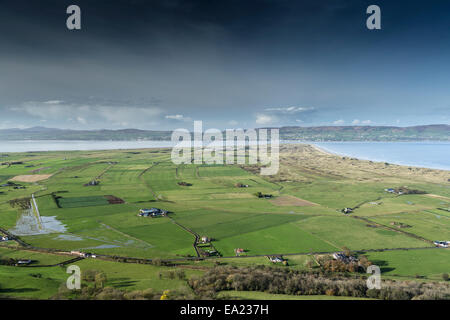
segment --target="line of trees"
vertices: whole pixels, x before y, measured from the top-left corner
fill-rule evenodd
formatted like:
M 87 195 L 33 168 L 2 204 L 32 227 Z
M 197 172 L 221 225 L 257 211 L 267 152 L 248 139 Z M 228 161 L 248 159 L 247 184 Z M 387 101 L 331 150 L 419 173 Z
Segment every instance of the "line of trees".
M 425 283 L 410 281 L 400 281 L 388 280 L 382 281 L 382 289 L 367 289 L 366 275 L 340 274 L 323 271 L 300 271 L 263 266 L 251 267 L 228 267 L 215 267 L 200 277 L 190 278 L 189 283 L 197 296 L 215 298 L 218 292 L 227 290 L 250 291 L 257 291 L 275 294 L 302 295 L 326 295 L 373 298 L 387 300 L 434 299 L 450 299 L 450 284 L 444 283 Z

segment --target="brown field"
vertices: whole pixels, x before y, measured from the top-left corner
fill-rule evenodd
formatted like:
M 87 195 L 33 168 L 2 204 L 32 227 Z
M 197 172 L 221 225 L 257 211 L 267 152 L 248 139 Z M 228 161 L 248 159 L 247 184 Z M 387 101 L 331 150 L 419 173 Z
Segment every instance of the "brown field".
M 279 206 L 313 206 L 318 204 L 316 204 L 293 196 L 287 195 L 283 196 L 281 196 L 274 199 L 268 200 L 273 204 Z
M 49 178 L 53 175 L 51 174 L 45 174 L 41 175 L 20 175 L 10 179 L 10 181 L 21 182 L 27 182 L 29 183 L 36 182 L 48 179 Z
M 125 201 L 119 198 L 112 195 L 105 195 L 105 197 L 111 205 L 112 204 L 121 204 L 125 203 Z

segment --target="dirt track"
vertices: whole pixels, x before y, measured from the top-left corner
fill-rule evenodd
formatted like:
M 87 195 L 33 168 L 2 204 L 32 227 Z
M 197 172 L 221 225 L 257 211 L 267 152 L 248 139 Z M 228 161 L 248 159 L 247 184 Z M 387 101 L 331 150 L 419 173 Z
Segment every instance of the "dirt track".
M 271 203 L 278 206 L 313 206 L 317 205 L 317 204 L 292 196 L 288 195 L 284 195 L 286 196 L 275 197 L 277 198 L 270 200 Z

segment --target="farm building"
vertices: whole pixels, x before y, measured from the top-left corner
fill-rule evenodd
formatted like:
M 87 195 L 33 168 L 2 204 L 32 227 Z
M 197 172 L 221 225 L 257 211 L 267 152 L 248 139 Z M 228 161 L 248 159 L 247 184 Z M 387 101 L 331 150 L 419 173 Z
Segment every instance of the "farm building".
M 426 192 L 420 190 L 410 189 L 407 187 L 401 187 L 397 188 L 388 188 L 383 190 L 386 192 L 391 193 L 399 195 L 408 194 L 425 194 Z
M 207 243 L 211 241 L 210 240 L 208 237 L 204 236 L 201 237 L 201 242 L 203 243 Z
M 219 253 L 216 250 L 212 249 L 208 250 L 203 251 L 203 255 L 208 257 L 211 256 L 215 256 Z
M 1 236 L 0 239 L 0 241 L 6 241 L 10 240 L 8 236 Z
M 88 183 L 83 185 L 86 186 L 96 186 L 100 184 L 100 181 L 97 180 L 93 180 Z
M 235 186 L 239 188 L 247 188 L 250 186 L 247 184 L 237 183 Z
M 280 256 L 270 256 L 268 257 L 271 262 L 274 263 L 281 263 L 285 260 Z
M 448 248 L 450 244 L 450 241 L 435 241 L 433 242 L 437 247 Z
M 337 252 L 333 254 L 333 259 L 344 262 L 344 263 L 357 262 L 357 259 L 355 257 L 351 256 L 347 256 L 343 253 L 341 252 Z
M 241 248 L 240 248 L 236 248 L 235 251 L 236 256 L 241 256 L 239 255 L 245 252 L 245 250 Z
M 86 253 L 78 251 L 72 251 L 70 252 L 72 255 L 76 255 L 82 257 L 90 257 L 93 255 L 89 253 Z
M 351 208 L 345 207 L 347 208 L 342 209 L 341 211 L 346 214 L 350 213 L 354 210 Z
M 148 209 L 140 209 L 140 211 L 138 215 L 144 217 L 149 217 L 165 216 L 167 215 L 167 211 L 157 208 L 152 208 Z
M 87 258 L 96 258 L 96 255 L 95 255 L 91 253 L 81 253 L 81 256 Z

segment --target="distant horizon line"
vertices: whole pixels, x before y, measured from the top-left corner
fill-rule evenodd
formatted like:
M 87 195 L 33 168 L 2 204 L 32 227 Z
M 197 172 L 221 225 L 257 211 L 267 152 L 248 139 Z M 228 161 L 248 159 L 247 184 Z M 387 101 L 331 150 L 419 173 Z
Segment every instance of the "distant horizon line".
M 409 128 L 441 126 L 445 126 L 450 127 L 450 124 L 440 123 L 435 124 L 430 124 L 410 125 L 406 126 L 386 125 L 327 125 L 305 126 L 286 125 L 282 126 L 267 126 L 251 128 L 246 129 L 254 129 L 293 128 L 331 128 L 329 127 L 338 128 Z M 5 128 L 0 129 L 0 131 L 15 130 L 19 130 L 23 131 L 35 129 L 48 130 L 75 131 L 124 131 L 131 130 L 146 131 L 165 132 L 174 131 L 169 129 L 164 130 L 150 129 L 133 128 L 111 129 L 106 128 L 92 129 L 82 129 L 60 128 L 55 127 L 35 126 L 30 127 L 21 128 L 17 127 Z M 233 129 L 245 129 L 247 128 L 237 127 Z

